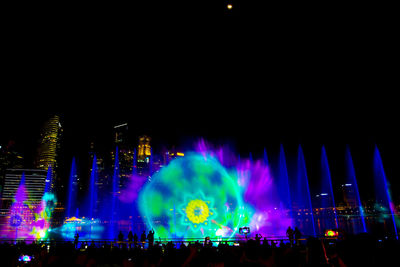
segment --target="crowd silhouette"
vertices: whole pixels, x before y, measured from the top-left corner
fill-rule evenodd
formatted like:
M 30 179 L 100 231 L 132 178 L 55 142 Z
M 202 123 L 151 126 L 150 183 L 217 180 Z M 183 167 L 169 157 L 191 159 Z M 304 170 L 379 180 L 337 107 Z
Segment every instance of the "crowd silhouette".
M 203 242 L 172 242 L 162 243 L 158 241 L 154 243 L 154 231 L 142 234 L 139 243 L 137 235 L 129 232 L 125 241 L 122 232 L 119 233 L 117 242 L 96 242 L 78 241 L 76 237 L 73 242 L 61 242 L 51 241 L 47 243 L 33 243 L 29 244 L 22 242 L 15 244 L 7 242 L 0 243 L 1 259 L 1 266 L 121 266 L 125 267 L 138 266 L 341 266 L 392 266 L 391 262 L 397 260 L 397 254 L 400 249 L 400 244 L 398 240 L 380 240 L 368 234 L 361 234 L 340 239 L 320 239 L 312 237 L 300 238 L 295 228 L 288 231 L 288 238 L 281 240 L 270 240 L 258 234 L 252 239 L 233 242 L 219 242 L 206 237 Z M 19 260 L 24 255 L 28 255 L 32 261 L 26 262 Z

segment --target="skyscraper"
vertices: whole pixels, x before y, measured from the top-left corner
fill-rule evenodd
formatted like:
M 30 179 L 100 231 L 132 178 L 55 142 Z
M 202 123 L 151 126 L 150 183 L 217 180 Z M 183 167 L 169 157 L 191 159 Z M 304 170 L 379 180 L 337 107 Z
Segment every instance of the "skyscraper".
M 139 137 L 138 150 L 138 155 L 137 160 L 141 162 L 148 162 L 151 155 L 151 148 L 150 144 L 151 138 L 145 135 Z
M 51 166 L 53 174 L 53 176 L 51 188 L 53 188 L 56 180 L 55 173 L 57 166 L 56 156 L 57 158 L 57 150 L 59 146 L 59 142 L 61 133 L 62 133 L 62 129 L 59 116 L 55 115 L 48 120 L 44 125 L 41 132 L 38 150 L 38 154 L 36 160 L 36 168 L 39 169 L 48 170 L 48 167 Z
M 45 170 L 27 169 L 7 169 L 5 179 L 5 184 L 2 196 L 3 200 L 13 200 L 16 192 L 21 182 L 21 178 L 24 174 L 25 182 L 30 202 L 40 202 L 44 193 L 45 186 L 47 174 Z
M 4 185 L 1 198 L 2 205 L 0 212 L 2 216 L 6 214 L 14 199 L 23 175 L 24 177 L 27 191 L 29 198 L 26 200 L 29 201 L 30 205 L 35 206 L 39 204 L 44 193 L 45 186 L 47 174 L 46 170 L 26 169 L 7 169 L 6 171 Z
M 24 165 L 23 156 L 15 150 L 13 141 L 9 141 L 8 145 L 2 146 L 4 145 L 0 145 L 0 192 L 2 192 L 2 189 L 4 185 L 4 181 L 6 172 L 6 168 L 7 169 L 23 168 Z
M 151 152 L 151 148 L 150 144 L 151 138 L 145 135 L 139 137 L 139 140 L 137 152 L 137 171 L 139 175 L 142 175 L 149 172 L 149 169 L 151 162 L 150 158 L 152 153 Z
M 354 190 L 354 186 L 351 184 L 342 184 L 341 186 L 342 188 L 343 198 L 346 206 L 351 207 L 357 207 L 357 202 L 358 202 L 356 198 L 356 193 Z
M 113 127 L 114 143 L 121 148 L 127 146 L 128 142 L 128 123 L 123 123 Z
M 92 172 L 93 166 L 95 166 L 95 169 L 97 178 L 95 181 L 95 185 L 98 192 L 98 201 L 102 201 L 106 196 L 108 193 L 106 189 L 107 189 L 108 184 L 110 176 L 109 172 L 106 168 L 107 162 L 106 162 L 104 154 L 96 148 L 94 141 L 90 141 L 89 156 L 89 168 L 90 172 Z M 80 190 L 82 190 L 82 182 L 84 181 L 81 181 Z M 95 165 L 93 163 L 94 158 L 96 158 Z
M 123 123 L 118 125 L 114 126 L 113 132 L 114 136 L 114 148 L 111 152 L 112 168 L 115 169 L 115 160 L 116 156 L 115 154 L 118 148 L 118 162 L 119 184 L 119 188 L 124 188 L 126 185 L 132 172 L 134 163 L 133 164 L 134 155 L 133 146 L 130 145 L 128 137 L 128 123 Z

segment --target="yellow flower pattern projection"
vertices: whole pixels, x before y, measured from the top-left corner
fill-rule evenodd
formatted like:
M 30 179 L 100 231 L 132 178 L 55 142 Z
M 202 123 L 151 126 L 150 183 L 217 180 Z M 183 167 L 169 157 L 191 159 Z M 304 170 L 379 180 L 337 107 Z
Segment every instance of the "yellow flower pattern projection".
M 189 202 L 185 210 L 187 218 L 192 222 L 196 224 L 202 223 L 207 220 L 207 218 L 213 213 L 210 213 L 208 206 L 203 200 L 197 199 Z

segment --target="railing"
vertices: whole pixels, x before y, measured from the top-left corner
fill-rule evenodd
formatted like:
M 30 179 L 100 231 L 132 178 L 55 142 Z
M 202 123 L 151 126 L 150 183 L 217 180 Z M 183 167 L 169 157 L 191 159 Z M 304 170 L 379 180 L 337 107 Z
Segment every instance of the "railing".
M 47 239 L 43 240 L 27 239 L 0 239 L 0 243 L 6 243 L 15 244 L 19 242 L 23 242 L 27 244 L 31 244 L 33 243 L 46 245 L 69 244 L 74 244 L 75 248 L 85 249 L 92 247 L 100 248 L 101 247 L 124 247 L 131 248 L 137 246 L 144 248 L 148 248 L 150 242 L 146 241 L 129 241 L 127 240 L 121 241 L 105 239 L 97 240 L 79 240 L 77 244 L 72 240 L 55 240 Z M 153 245 L 157 245 L 161 246 L 166 244 L 171 243 L 178 247 L 184 244 L 186 246 L 193 244 L 199 244 L 203 245 L 205 242 L 204 238 L 160 238 L 154 240 Z M 262 245 L 266 240 L 270 246 L 280 246 L 280 244 L 302 244 L 306 242 L 308 238 L 307 237 L 298 239 L 294 239 L 291 241 L 286 237 L 266 237 L 259 240 Z M 213 245 L 224 244 L 232 246 L 238 246 L 242 243 L 244 243 L 253 238 L 221 238 L 215 239 L 210 239 Z M 319 237 L 318 240 L 325 240 L 331 242 L 335 242 L 339 239 L 336 237 Z

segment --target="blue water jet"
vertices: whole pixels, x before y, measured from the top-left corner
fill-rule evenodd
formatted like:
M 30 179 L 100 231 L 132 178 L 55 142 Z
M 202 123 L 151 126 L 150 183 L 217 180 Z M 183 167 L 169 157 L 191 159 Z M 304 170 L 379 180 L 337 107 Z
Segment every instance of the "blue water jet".
M 137 169 L 136 171 L 137 165 L 137 156 L 136 147 L 133 152 L 133 161 L 132 174 L 130 178 L 130 183 L 133 183 L 136 178 Z M 137 206 L 136 200 L 132 202 L 131 207 L 132 225 L 132 229 L 136 228 L 135 227 L 136 219 L 138 215 Z
M 399 235 L 397 231 L 395 216 L 395 206 L 392 200 L 391 196 L 390 185 L 387 180 L 383 166 L 382 160 L 377 146 L 375 146 L 373 165 L 374 177 L 375 187 L 376 203 L 376 207 L 381 211 L 381 215 L 385 225 L 388 227 L 385 230 L 385 232 L 393 236 L 397 239 L 399 239 Z M 394 225 L 391 228 L 390 224 Z
M 52 175 L 52 168 L 50 164 L 49 163 L 48 168 L 45 182 L 45 186 L 44 193 L 52 191 L 51 185 L 52 183 L 53 178 Z
M 92 219 L 94 216 L 96 207 L 97 197 L 97 188 L 96 184 L 97 180 L 97 160 L 96 155 L 94 155 L 93 160 L 91 173 L 90 177 L 89 194 L 90 192 L 89 212 L 88 210 L 89 219 Z
M 283 146 L 281 143 L 280 147 L 279 160 L 278 182 L 279 198 L 281 201 L 281 205 L 285 210 L 289 210 L 289 212 L 292 208 L 292 205 L 289 186 L 289 181 L 286 163 L 286 160 Z
M 76 206 L 77 198 L 77 172 L 76 167 L 75 158 L 73 158 L 72 161 L 69 179 L 68 187 L 67 208 L 66 213 L 66 217 L 70 217 L 74 216 L 74 212 L 77 208 Z
M 110 223 L 111 223 L 110 227 L 109 238 L 112 239 L 116 239 L 116 234 L 115 236 L 116 231 L 115 230 L 118 218 L 117 203 L 118 194 L 120 189 L 119 188 L 119 156 L 118 158 L 119 152 L 118 147 L 116 147 L 116 150 L 114 164 L 114 168 L 112 182 L 112 196 L 111 205 L 112 203 L 111 212 L 111 219 Z
M 310 192 L 308 179 L 305 161 L 303 151 L 300 144 L 298 149 L 297 166 L 297 176 L 296 182 L 292 185 L 293 207 L 295 218 L 299 226 L 300 231 L 307 235 L 311 235 L 315 236 L 316 234 L 313 211 L 312 206 Z
M 153 172 L 153 155 L 152 148 L 150 148 L 149 164 L 149 176 L 152 176 Z
M 136 175 L 137 161 L 137 156 L 136 149 L 135 147 L 133 154 L 133 162 L 132 175 Z
M 346 173 L 345 182 L 344 186 L 349 187 L 352 189 L 350 191 L 354 192 L 355 196 L 355 200 L 354 207 L 358 207 L 359 211 L 362 229 L 357 229 L 361 227 L 355 227 L 355 233 L 366 232 L 367 232 L 365 220 L 364 211 L 360 197 L 358 185 L 354 168 L 352 157 L 351 155 L 349 146 L 347 146 L 346 149 L 345 159 L 346 167 Z
M 264 147 L 263 157 L 263 161 L 266 166 L 269 166 L 269 163 L 266 149 Z
M 321 183 L 320 190 L 316 196 L 319 208 L 321 208 L 320 212 L 318 217 L 320 218 L 319 223 L 319 229 L 321 234 L 328 229 L 338 229 L 338 224 L 336 208 L 332 184 L 331 175 L 325 148 L 326 147 L 322 146 L 321 155 Z

